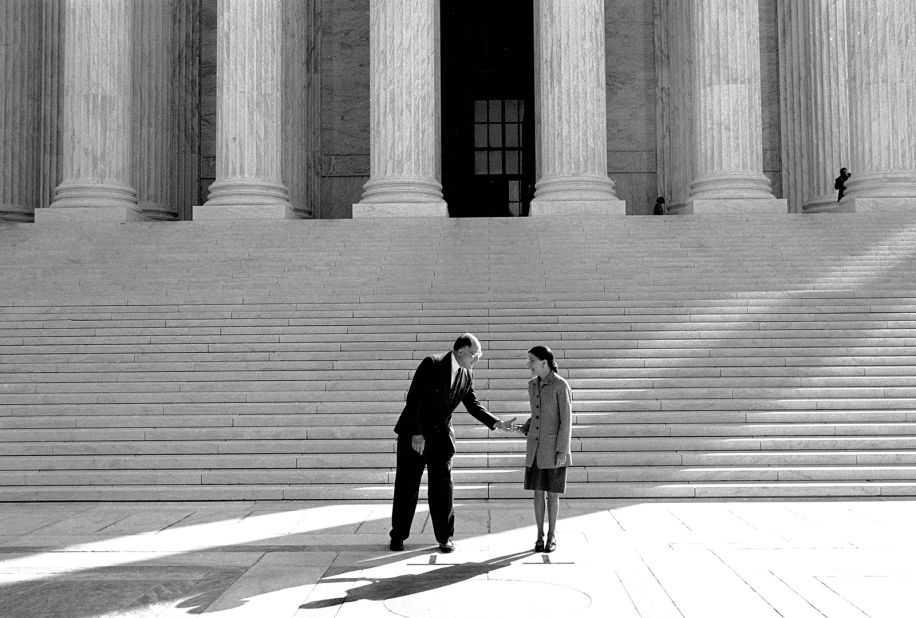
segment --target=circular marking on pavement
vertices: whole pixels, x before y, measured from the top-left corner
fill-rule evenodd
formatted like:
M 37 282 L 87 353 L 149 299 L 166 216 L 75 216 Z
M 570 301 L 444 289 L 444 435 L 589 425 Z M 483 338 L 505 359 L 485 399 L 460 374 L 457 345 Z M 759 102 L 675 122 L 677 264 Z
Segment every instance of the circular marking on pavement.
M 591 599 L 585 592 L 565 586 L 543 582 L 497 579 L 475 579 L 450 584 L 416 593 L 384 600 L 384 607 L 394 614 L 406 618 L 482 618 L 499 615 L 508 616 L 522 616 L 526 618 L 555 617 L 572 617 L 586 610 L 591 604 Z

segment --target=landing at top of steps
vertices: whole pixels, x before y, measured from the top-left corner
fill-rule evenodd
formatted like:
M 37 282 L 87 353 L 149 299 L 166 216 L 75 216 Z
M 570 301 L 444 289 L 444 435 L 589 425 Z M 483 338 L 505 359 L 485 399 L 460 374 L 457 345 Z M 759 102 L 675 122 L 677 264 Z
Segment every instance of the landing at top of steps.
M 0 305 L 131 305 L 181 303 L 361 302 L 371 296 L 374 301 L 416 299 L 459 301 L 551 299 L 573 292 L 577 299 L 722 299 L 795 294 L 853 297 L 862 289 L 880 290 L 882 297 L 910 297 L 916 286 L 916 213 L 901 215 L 654 217 L 540 217 L 517 219 L 393 219 L 147 223 L 0 224 Z

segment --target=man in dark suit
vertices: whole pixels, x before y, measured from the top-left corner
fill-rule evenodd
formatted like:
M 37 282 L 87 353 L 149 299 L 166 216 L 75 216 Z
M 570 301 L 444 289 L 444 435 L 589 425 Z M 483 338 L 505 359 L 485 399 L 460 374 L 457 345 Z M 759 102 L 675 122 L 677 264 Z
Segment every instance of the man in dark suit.
M 415 512 L 423 469 L 427 469 L 429 510 L 440 551 L 447 553 L 454 550 L 452 539 L 454 533 L 453 486 L 451 475 L 452 458 L 455 452 L 455 436 L 450 417 L 460 401 L 469 413 L 492 430 L 510 431 L 514 420 L 503 421 L 489 413 L 477 400 L 472 383 L 472 368 L 481 356 L 481 347 L 477 338 L 468 332 L 456 339 L 451 352 L 425 357 L 416 370 L 407 395 L 406 404 L 395 427 L 397 437 L 397 469 L 394 493 L 390 550 L 403 551 L 403 541 L 408 537 Z

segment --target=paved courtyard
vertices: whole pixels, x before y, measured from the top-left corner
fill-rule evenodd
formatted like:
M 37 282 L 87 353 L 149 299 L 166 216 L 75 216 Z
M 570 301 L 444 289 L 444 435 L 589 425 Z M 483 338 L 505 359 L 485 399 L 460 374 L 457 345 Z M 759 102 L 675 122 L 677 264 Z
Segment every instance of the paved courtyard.
M 916 569 L 914 565 L 916 500 L 857 501 L 637 502 L 562 502 L 556 553 L 539 555 L 531 551 L 535 537 L 530 506 L 521 502 L 458 504 L 456 552 L 446 555 L 437 552 L 425 511 L 419 513 L 404 553 L 387 551 L 388 504 L 281 503 L 114 503 L 1 504 L 0 514 L 0 617 L 187 616 L 327 617 L 420 616 L 451 617 L 523 616 L 708 617 L 714 616 L 859 617 L 916 616 Z

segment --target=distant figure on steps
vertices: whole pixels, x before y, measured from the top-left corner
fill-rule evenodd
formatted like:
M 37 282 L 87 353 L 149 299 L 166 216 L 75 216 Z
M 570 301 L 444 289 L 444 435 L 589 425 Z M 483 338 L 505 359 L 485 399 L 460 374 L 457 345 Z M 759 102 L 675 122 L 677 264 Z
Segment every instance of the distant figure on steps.
M 851 177 L 851 173 L 846 170 L 848 169 L 844 167 L 840 169 L 840 174 L 835 180 L 835 188 L 838 192 L 838 202 L 843 198 L 846 187 L 845 184 L 847 180 Z
M 655 203 L 653 211 L 653 215 L 664 215 L 668 214 L 668 211 L 664 197 L 658 197 Z

